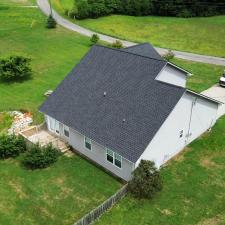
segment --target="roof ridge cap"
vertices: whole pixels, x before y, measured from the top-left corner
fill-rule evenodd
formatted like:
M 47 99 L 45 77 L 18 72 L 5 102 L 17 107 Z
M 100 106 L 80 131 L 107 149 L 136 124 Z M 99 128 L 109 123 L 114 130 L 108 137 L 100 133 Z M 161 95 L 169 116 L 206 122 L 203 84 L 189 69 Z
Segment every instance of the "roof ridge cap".
M 117 49 L 104 46 L 96 44 L 97 45 L 95 45 L 91 48 L 96 47 L 100 47 L 112 50 L 119 52 L 122 52 L 127 54 L 134 55 L 145 58 L 154 60 L 164 62 L 168 62 L 166 60 L 162 59 L 158 59 L 150 57 L 137 54 L 131 52 L 127 52 L 120 49 Z M 125 47 L 124 49 L 126 49 Z

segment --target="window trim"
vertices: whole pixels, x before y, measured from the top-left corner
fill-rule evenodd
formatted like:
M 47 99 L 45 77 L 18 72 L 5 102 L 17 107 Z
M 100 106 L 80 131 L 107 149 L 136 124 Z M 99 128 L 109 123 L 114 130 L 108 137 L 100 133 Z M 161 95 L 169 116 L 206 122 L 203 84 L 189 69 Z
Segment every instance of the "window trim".
M 84 137 L 84 145 L 85 149 L 90 150 L 88 151 L 92 151 L 92 144 L 92 140 L 89 138 L 85 136 Z M 87 139 L 91 142 L 89 143 L 87 142 L 89 145 L 90 143 L 90 147 L 91 149 L 87 148 L 86 146 L 86 139 Z
M 184 130 L 180 130 L 179 134 L 179 138 L 183 138 L 184 134 Z
M 106 161 L 111 164 L 115 166 L 117 168 L 121 170 L 122 170 L 123 166 L 122 163 L 123 159 L 122 161 L 123 157 L 122 156 L 117 153 L 116 153 L 112 150 L 108 148 L 105 148 L 106 152 Z M 115 157 L 117 154 L 121 159 L 120 164 L 121 162 L 121 167 L 117 166 L 115 163 L 116 158 Z M 110 157 L 113 157 L 113 162 L 111 162 L 107 159 L 108 153 L 108 151 L 111 151 L 113 154 L 114 155 Z
M 67 138 L 71 137 L 70 136 L 70 128 L 67 126 L 63 124 L 63 136 Z M 69 136 L 66 136 L 65 134 L 65 130 L 68 131 Z

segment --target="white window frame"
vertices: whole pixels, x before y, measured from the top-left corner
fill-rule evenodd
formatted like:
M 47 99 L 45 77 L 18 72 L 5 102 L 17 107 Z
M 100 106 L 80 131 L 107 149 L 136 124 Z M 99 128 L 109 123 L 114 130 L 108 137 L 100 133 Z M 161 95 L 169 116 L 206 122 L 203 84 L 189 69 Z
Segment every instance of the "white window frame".
M 117 153 L 116 153 L 110 149 L 108 148 L 106 148 L 106 161 L 111 164 L 115 166 L 116 168 L 121 169 L 122 169 L 122 158 L 123 160 L 122 156 Z M 115 164 L 116 156 L 119 156 L 120 158 L 121 167 L 120 167 Z M 107 158 L 108 155 L 110 155 L 112 158 L 113 156 L 113 162 L 110 162 Z M 111 156 L 111 155 L 107 153 L 110 152 L 114 155 L 112 156 Z
M 63 133 L 64 137 L 69 138 L 70 136 L 70 131 L 69 127 L 65 125 L 63 125 Z M 65 135 L 65 131 L 67 131 L 69 135 L 69 136 L 67 136 Z
M 49 116 L 47 116 L 48 126 L 50 131 L 58 135 L 60 135 L 60 125 L 59 121 L 58 121 L 55 119 Z
M 85 149 L 86 149 L 90 151 L 92 151 L 92 140 L 89 138 L 85 136 L 84 137 L 84 145 Z M 86 140 L 90 141 L 88 142 L 87 143 L 90 144 L 91 149 L 87 148 L 86 145 Z

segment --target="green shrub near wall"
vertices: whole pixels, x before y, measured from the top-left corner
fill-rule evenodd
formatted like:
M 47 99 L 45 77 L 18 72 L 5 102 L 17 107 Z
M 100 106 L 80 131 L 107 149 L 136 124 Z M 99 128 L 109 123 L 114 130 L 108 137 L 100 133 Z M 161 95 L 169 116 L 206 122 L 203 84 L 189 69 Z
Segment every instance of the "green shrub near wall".
M 46 168 L 57 161 L 58 157 L 60 154 L 60 152 L 55 148 L 51 145 L 44 146 L 42 147 L 38 144 L 34 145 L 32 145 L 25 155 L 23 159 L 22 160 L 23 165 L 27 168 L 30 169 L 39 169 Z

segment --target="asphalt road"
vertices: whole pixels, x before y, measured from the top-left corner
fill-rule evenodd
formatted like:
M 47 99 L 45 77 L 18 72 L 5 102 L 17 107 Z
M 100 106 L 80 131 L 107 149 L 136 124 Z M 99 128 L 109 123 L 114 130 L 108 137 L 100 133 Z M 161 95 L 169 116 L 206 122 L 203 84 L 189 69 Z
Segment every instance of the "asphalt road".
M 212 64 L 225 66 L 225 58 L 222 58 L 210 56 L 196 54 L 172 50 L 176 58 L 199 62 Z M 83 35 L 91 37 L 95 32 L 92 31 L 77 25 L 64 18 L 58 14 L 58 13 L 53 10 L 53 16 L 57 23 L 62 26 L 68 29 L 79 33 Z M 102 41 L 109 42 L 107 43 L 112 43 L 116 41 L 116 40 L 120 40 L 123 44 L 123 46 L 127 47 L 132 46 L 138 44 L 136 43 L 123 40 L 122 40 L 105 35 L 97 33 Z M 37 3 L 42 12 L 46 15 L 50 15 L 50 8 L 48 0 L 37 0 Z M 168 49 L 161 48 L 155 47 L 156 50 L 162 55 L 168 52 Z

